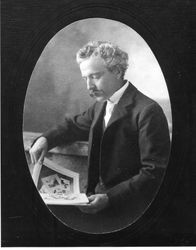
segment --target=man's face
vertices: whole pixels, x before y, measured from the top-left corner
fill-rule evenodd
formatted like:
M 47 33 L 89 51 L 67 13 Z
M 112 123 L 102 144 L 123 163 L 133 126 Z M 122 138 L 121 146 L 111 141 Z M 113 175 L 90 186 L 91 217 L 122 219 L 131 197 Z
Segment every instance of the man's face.
M 108 99 L 120 86 L 120 82 L 117 75 L 109 71 L 108 70 L 105 65 L 103 59 L 98 56 L 94 56 L 85 60 L 80 63 L 80 68 L 83 79 L 85 80 L 87 84 L 87 88 L 89 91 L 90 96 L 95 98 L 98 101 L 104 101 Z

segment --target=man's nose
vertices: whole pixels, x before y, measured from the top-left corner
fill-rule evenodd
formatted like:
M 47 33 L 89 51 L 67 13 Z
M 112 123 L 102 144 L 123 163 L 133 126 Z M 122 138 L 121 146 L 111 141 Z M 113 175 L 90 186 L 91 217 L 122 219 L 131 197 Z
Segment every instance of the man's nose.
M 93 80 L 89 78 L 88 77 L 86 81 L 87 83 L 87 89 L 89 90 L 93 88 L 94 86 Z

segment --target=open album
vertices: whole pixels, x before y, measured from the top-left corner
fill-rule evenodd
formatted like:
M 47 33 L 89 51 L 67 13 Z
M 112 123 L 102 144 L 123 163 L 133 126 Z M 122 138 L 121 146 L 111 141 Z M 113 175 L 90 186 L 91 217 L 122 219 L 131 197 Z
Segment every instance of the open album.
M 47 205 L 81 205 L 86 204 L 89 202 L 87 197 L 85 193 L 80 193 L 79 182 L 79 173 L 74 172 L 63 167 L 57 164 L 46 158 L 45 157 L 43 164 L 41 165 L 38 163 L 34 165 L 32 176 L 34 182 L 42 198 Z

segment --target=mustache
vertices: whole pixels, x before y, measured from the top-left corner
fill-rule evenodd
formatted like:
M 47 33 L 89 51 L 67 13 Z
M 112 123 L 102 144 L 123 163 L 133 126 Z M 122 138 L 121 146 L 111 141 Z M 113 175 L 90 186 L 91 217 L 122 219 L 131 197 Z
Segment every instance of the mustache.
M 89 94 L 91 97 L 95 96 L 96 93 L 101 92 L 101 91 L 96 88 L 91 89 L 89 90 Z

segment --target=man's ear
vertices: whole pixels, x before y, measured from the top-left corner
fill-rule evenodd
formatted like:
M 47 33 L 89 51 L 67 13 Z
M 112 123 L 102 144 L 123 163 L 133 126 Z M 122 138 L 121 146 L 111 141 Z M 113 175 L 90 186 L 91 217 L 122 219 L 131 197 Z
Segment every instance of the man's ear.
M 114 70 L 115 71 L 113 71 L 117 78 L 118 79 L 120 79 L 122 75 L 122 72 L 119 66 L 117 64 L 115 68 Z

